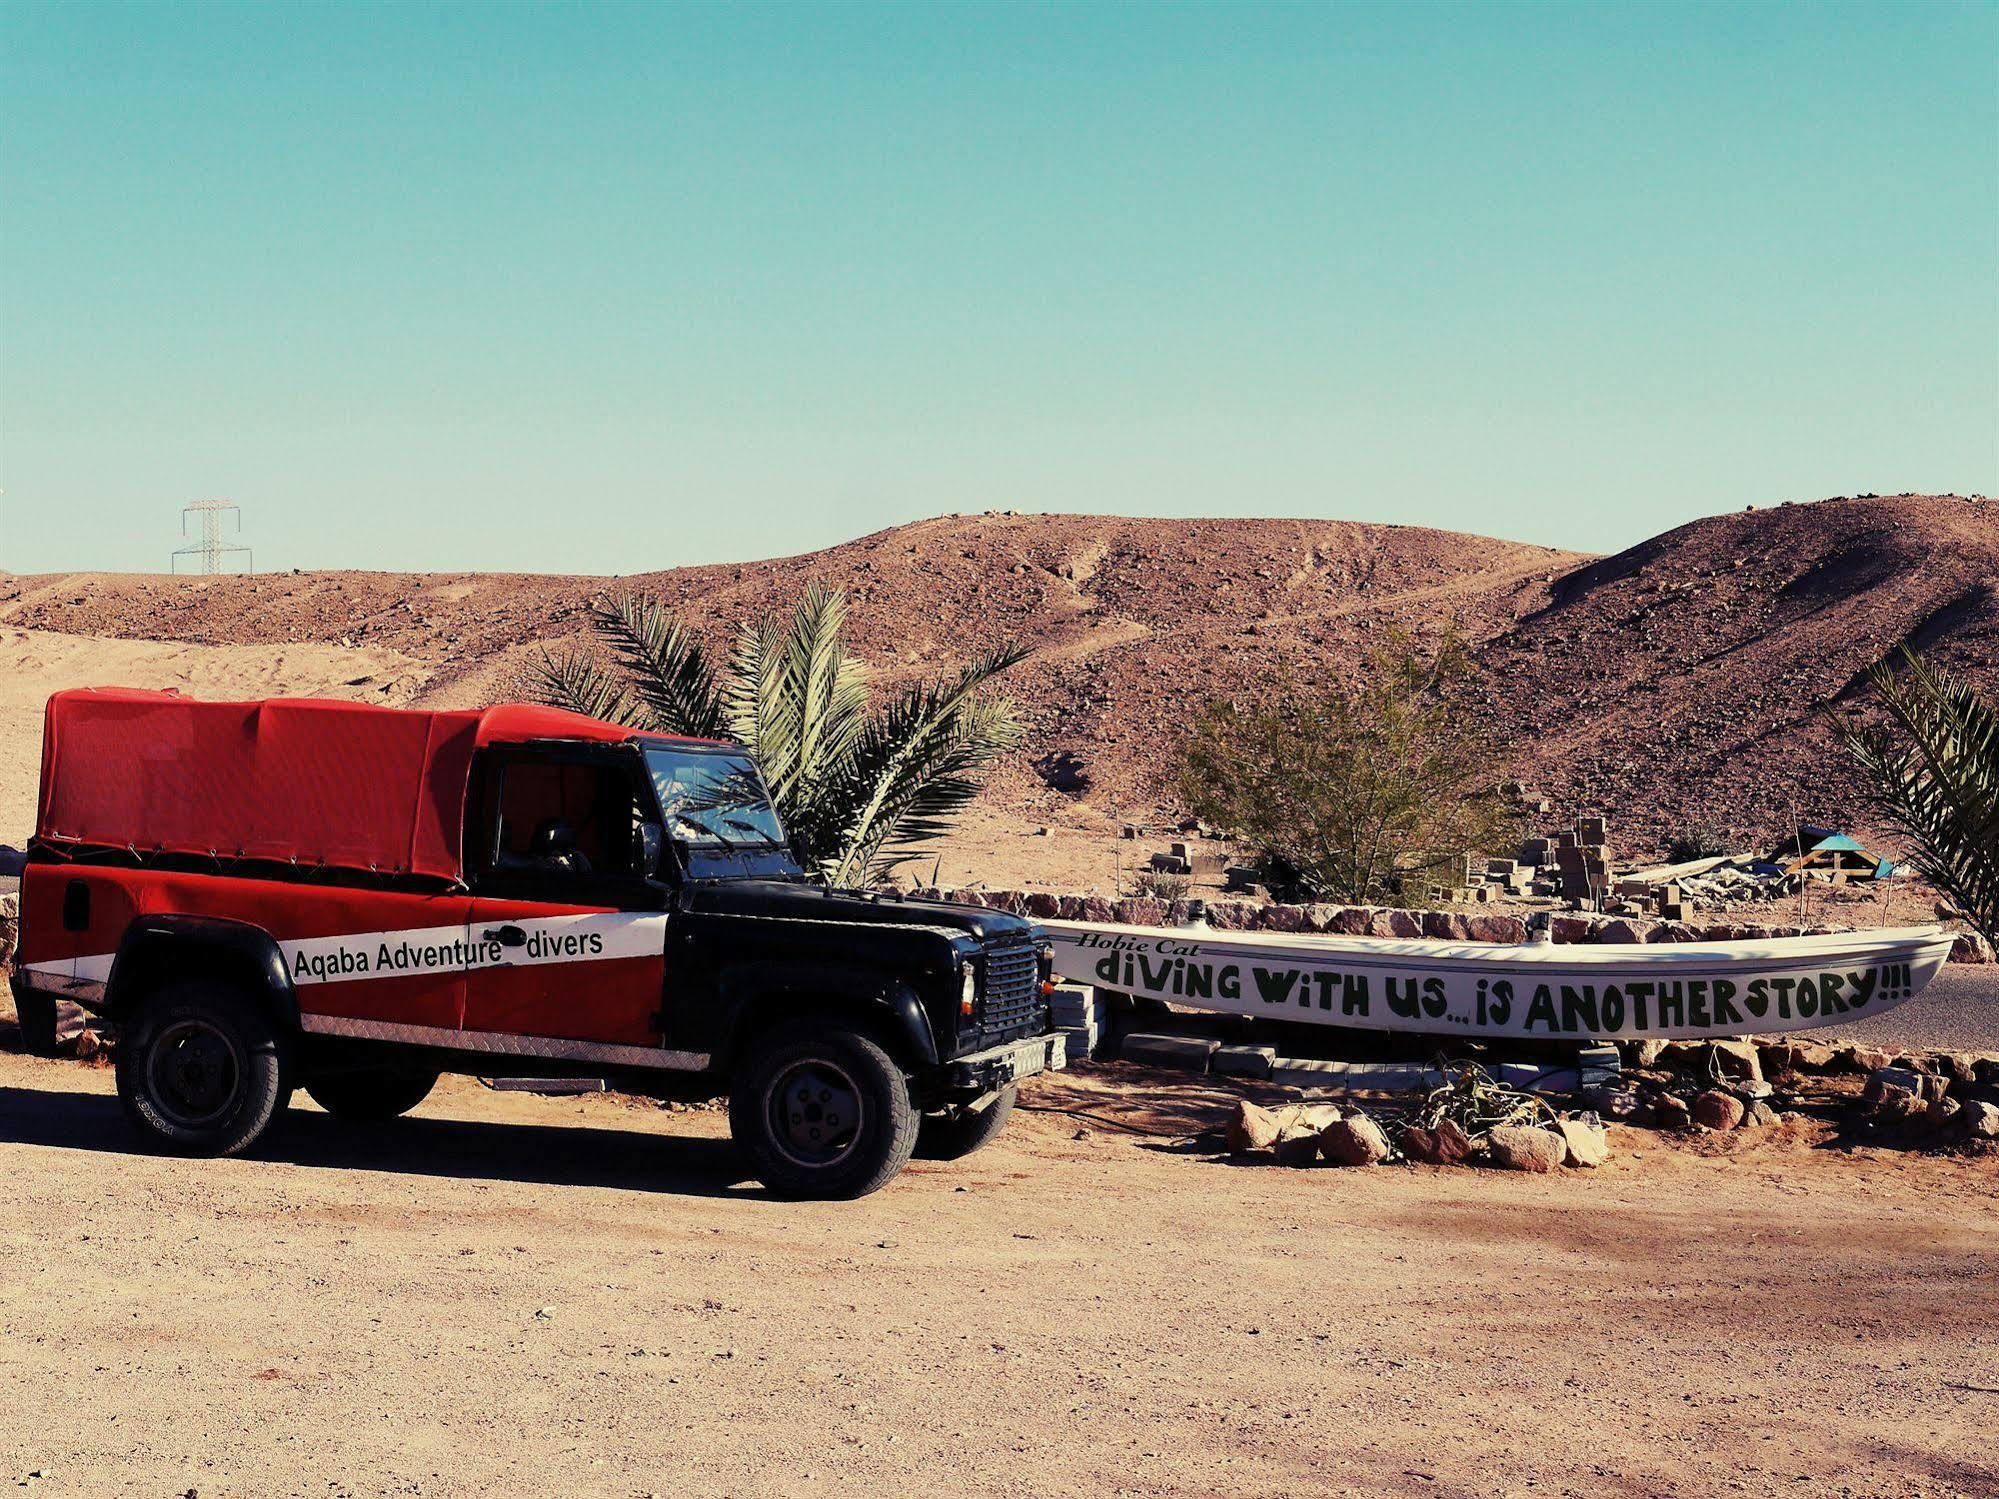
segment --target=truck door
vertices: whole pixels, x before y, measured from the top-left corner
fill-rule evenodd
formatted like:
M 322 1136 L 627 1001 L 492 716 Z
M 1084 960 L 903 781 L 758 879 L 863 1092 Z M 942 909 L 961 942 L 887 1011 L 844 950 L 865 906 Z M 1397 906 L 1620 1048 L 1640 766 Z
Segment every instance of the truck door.
M 666 892 L 643 867 L 641 820 L 652 801 L 641 792 L 639 764 L 628 749 L 582 745 L 487 749 L 478 756 L 468 799 L 467 870 L 473 891 L 464 1026 L 468 1043 L 504 1052 L 506 1037 L 621 1045 L 657 1046 L 664 975 Z

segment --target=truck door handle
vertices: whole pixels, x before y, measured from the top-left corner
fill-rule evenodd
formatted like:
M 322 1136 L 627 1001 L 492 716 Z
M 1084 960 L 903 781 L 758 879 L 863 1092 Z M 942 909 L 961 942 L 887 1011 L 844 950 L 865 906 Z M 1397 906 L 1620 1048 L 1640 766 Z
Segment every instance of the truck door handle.
M 483 940 L 489 943 L 495 942 L 504 947 L 523 947 L 526 943 L 526 934 L 523 928 L 517 925 L 510 924 L 492 929 L 487 929 L 482 935 Z

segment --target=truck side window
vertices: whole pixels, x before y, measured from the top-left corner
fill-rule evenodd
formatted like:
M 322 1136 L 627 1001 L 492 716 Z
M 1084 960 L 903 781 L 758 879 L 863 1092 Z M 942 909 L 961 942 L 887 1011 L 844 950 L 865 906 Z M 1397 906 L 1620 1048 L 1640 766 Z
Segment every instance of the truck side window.
M 634 875 L 632 830 L 636 813 L 631 776 L 621 767 L 596 763 L 521 758 L 500 769 L 494 872 L 540 872 L 552 875 Z

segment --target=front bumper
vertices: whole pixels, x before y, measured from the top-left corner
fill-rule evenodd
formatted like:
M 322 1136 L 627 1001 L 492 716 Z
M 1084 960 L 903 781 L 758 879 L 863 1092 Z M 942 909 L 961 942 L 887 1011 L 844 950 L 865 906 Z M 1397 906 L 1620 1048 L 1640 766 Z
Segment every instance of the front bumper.
M 1063 1069 L 1066 1065 L 1066 1038 L 1060 1034 L 1049 1034 L 1007 1042 L 948 1062 L 945 1067 L 946 1080 L 950 1088 L 975 1093 L 990 1092 L 1043 1072 Z

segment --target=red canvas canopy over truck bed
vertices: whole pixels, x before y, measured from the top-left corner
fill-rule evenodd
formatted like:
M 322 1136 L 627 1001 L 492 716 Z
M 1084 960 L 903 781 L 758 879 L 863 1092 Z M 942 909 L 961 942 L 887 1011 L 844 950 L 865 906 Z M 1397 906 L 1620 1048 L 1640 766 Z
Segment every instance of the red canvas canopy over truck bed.
M 467 781 L 473 754 L 481 746 L 544 740 L 619 742 L 633 739 L 633 731 L 554 708 L 517 704 L 468 711 L 410 711 L 319 698 L 209 703 L 166 692 L 99 687 L 57 693 L 47 702 L 37 836 L 50 846 L 209 856 L 225 861 L 266 860 L 301 866 L 460 881 Z
M 731 1096 L 733 1129 L 768 1184 L 809 1196 L 849 1196 L 884 1184 L 909 1156 L 919 1118 L 942 1154 L 976 1147 L 1003 1123 L 1016 1079 L 1062 1061 L 1048 1026 L 1049 953 L 1026 922 L 996 912 L 830 890 L 799 869 L 755 765 L 739 745 L 669 738 L 537 705 L 428 713 L 317 699 L 206 703 L 168 693 L 109 688 L 60 692 L 48 702 L 37 827 L 24 870 L 16 1002 L 32 1044 L 53 1047 L 57 1002 L 82 1004 L 116 1029 L 120 1093 L 134 1121 L 160 1144 L 212 1153 L 247 1148 L 280 1113 L 296 1081 L 335 1114 L 385 1118 L 416 1106 L 442 1071 L 599 1081 L 663 1096 Z

